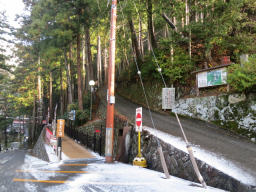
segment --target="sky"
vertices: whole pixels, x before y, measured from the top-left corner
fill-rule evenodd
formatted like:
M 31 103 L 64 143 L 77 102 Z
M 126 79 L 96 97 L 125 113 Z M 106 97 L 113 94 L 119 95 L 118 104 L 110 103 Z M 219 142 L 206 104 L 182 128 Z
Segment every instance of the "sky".
M 17 28 L 20 26 L 17 20 L 16 22 L 15 20 L 17 14 L 22 14 L 24 11 L 24 5 L 22 1 L 23 0 L 0 0 L 0 12 L 5 11 L 6 13 L 5 15 L 7 16 L 8 22 L 10 26 Z M 13 47 L 12 45 L 5 42 L 0 42 L 2 48 L 5 48 L 6 52 L 4 53 L 12 57 L 11 58 L 7 63 L 11 65 L 16 65 L 14 57 L 11 56 L 13 55 L 12 52 Z M 4 38 L 11 39 L 14 37 L 10 37 L 8 36 Z
M 24 9 L 24 5 L 22 1 L 23 0 L 0 0 L 0 10 L 2 11 L 6 11 L 6 15 L 8 18 L 9 24 L 13 26 L 14 27 L 18 27 L 19 25 L 17 21 L 15 21 L 15 18 L 16 14 L 20 14 L 22 13 Z

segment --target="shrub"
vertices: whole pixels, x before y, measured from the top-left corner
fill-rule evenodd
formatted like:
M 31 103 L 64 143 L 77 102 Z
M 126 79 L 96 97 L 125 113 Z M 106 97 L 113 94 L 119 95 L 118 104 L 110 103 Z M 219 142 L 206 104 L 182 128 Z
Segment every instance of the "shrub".
M 79 126 L 84 124 L 85 123 L 89 120 L 90 111 L 88 110 L 77 110 L 76 113 L 76 121 L 75 119 L 76 125 L 77 125 Z
M 244 63 L 243 65 L 237 64 L 231 65 L 228 69 L 228 82 L 233 90 L 235 91 L 242 92 L 248 92 L 253 90 L 256 86 L 256 55 L 254 55 L 249 58 L 249 62 Z
M 68 110 L 69 111 L 74 110 L 78 110 L 78 104 L 76 101 L 75 103 L 69 104 L 67 108 Z
M 163 53 L 163 54 L 158 57 L 159 62 L 161 67 L 163 70 L 163 74 L 169 78 L 171 84 L 172 83 L 179 82 L 179 84 L 184 84 L 186 83 L 186 79 L 190 76 L 190 72 L 191 72 L 194 66 L 193 61 L 191 61 L 188 54 L 183 50 L 179 48 L 176 48 L 174 54 L 173 60 L 172 62 L 171 56 Z

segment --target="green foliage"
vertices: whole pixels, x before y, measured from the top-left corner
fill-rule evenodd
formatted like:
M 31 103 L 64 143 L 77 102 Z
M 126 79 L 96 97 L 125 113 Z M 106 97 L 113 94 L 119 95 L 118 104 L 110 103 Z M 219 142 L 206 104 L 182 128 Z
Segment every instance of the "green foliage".
M 171 56 L 167 53 L 162 52 L 158 57 L 158 59 L 160 66 L 163 70 L 163 74 L 167 77 L 168 77 L 171 84 L 175 83 L 184 84 L 189 76 L 190 76 L 190 72 L 191 72 L 194 66 L 194 65 L 193 61 L 189 58 L 189 56 L 184 50 L 180 48 L 176 48 L 174 53 L 173 60 L 173 62 Z
M 84 124 L 89 120 L 90 114 L 90 110 L 88 109 L 84 110 L 77 110 L 76 113 L 76 117 L 75 124 L 78 126 L 80 126 Z
M 89 109 L 90 107 L 90 100 L 91 102 L 90 98 L 91 100 L 90 95 L 88 92 L 88 94 L 84 94 L 83 97 L 83 108 L 85 109 Z
M 74 110 L 78 110 L 78 104 L 76 101 L 75 103 L 69 104 L 67 108 L 68 111 Z
M 78 102 L 74 102 L 74 103 L 68 105 L 67 110 L 67 111 L 76 110 L 76 118 L 75 122 L 78 126 L 82 125 L 88 121 L 89 120 L 90 112 L 90 94 L 87 94 L 83 96 L 83 106 L 84 110 L 79 110 L 78 106 Z M 66 117 L 67 119 L 67 115 L 66 113 Z
M 244 92 L 253 91 L 256 87 L 256 55 L 254 55 L 249 58 L 249 62 L 244 63 L 243 65 L 237 64 L 231 65 L 228 69 L 228 82 L 234 90 L 240 92 Z
M 90 111 L 88 110 L 77 110 L 76 113 L 77 120 L 80 122 L 83 122 L 81 121 L 85 122 L 89 120 L 89 117 L 90 113 L 89 115 Z M 81 123 L 80 124 L 81 126 Z
M 154 61 L 154 59 L 153 55 L 149 55 L 145 57 L 145 60 L 142 66 L 141 67 L 141 72 L 143 79 L 152 80 L 157 80 L 161 79 L 157 70 L 156 71 L 157 67 L 156 61 Z
M 6 117 L 2 116 L 0 116 L 0 130 L 5 128 L 12 123 L 13 120 L 11 119 L 7 119 Z

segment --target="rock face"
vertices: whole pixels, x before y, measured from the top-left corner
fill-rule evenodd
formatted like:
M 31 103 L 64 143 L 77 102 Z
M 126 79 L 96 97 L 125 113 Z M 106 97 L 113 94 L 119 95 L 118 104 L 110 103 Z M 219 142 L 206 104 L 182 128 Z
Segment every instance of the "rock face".
M 246 136 L 250 138 L 256 138 L 256 94 L 250 94 L 246 96 L 243 94 L 232 94 L 230 95 L 212 96 L 206 97 L 202 97 L 183 99 L 178 100 L 173 111 L 179 114 L 191 117 L 200 119 L 206 121 L 211 121 L 217 123 L 225 128 L 235 132 Z
M 33 154 L 40 159 L 44 160 L 45 161 L 49 161 L 49 158 L 45 148 L 45 147 L 44 143 L 45 144 L 44 140 L 45 136 L 45 128 L 42 129 L 44 130 L 42 130 L 40 135 L 32 151 Z
M 191 162 L 188 153 L 180 150 L 171 145 L 159 140 L 162 147 L 167 166 L 170 174 L 181 178 L 195 182 L 199 182 L 198 181 Z M 202 161 L 197 159 L 196 161 L 200 170 L 201 174 L 208 185 L 214 187 L 219 188 L 233 192 L 255 192 L 256 190 L 252 186 L 248 186 L 218 170 Z M 148 168 L 154 170 L 158 171 L 163 172 L 160 161 L 159 155 L 157 151 L 157 138 L 146 131 L 142 131 L 141 145 L 143 157 L 145 157 L 147 161 Z M 137 148 L 137 133 L 132 129 L 130 133 L 129 160 L 130 164 L 138 153 Z

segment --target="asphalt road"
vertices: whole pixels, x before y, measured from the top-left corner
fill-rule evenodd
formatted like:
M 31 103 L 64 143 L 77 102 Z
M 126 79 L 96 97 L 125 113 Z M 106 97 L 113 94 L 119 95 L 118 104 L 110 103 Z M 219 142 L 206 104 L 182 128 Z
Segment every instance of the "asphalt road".
M 189 142 L 211 152 L 223 157 L 228 160 L 232 161 L 236 165 L 244 170 L 249 173 L 256 178 L 256 144 L 253 143 L 243 138 L 233 135 L 222 129 L 213 124 L 194 119 L 180 118 L 181 123 L 183 127 Z M 183 137 L 177 121 L 175 117 L 168 115 L 152 112 L 153 118 L 156 128 L 162 131 L 177 137 Z M 124 115 L 128 117 L 129 119 L 134 120 L 135 114 L 135 109 L 140 106 L 129 101 L 119 96 L 116 96 L 115 110 Z M 153 128 L 152 123 L 147 109 L 143 108 L 143 125 L 148 126 Z
M 16 174 L 16 170 L 22 166 L 24 164 L 25 152 L 24 150 L 16 150 L 14 151 L 4 152 L 0 153 L 0 191 L 3 192 L 21 192 L 25 191 L 24 183 L 13 183 L 13 181 L 12 181 Z
M 163 174 L 154 171 L 116 162 L 111 164 L 104 163 L 104 158 L 83 159 L 67 160 L 61 162 L 49 163 L 38 159 L 25 153 L 25 151 L 15 151 L 13 152 L 5 152 L 0 155 L 1 171 L 0 182 L 1 180 L 0 191 L 3 192 L 81 192 L 142 192 L 148 191 L 155 192 L 164 192 L 172 190 L 175 191 L 179 191 L 202 192 L 206 190 L 200 186 L 201 185 L 173 177 L 170 179 L 163 179 Z M 207 191 L 212 192 L 223 191 L 209 187 Z
M 28 154 L 26 150 L 14 150 L 0 153 L 0 192 L 41 192 L 62 191 L 66 191 L 67 187 L 66 185 L 67 181 L 70 182 L 82 174 L 87 173 L 86 169 L 88 164 L 97 162 L 97 159 L 82 159 L 65 161 L 60 164 L 58 163 L 49 163 L 38 159 Z M 84 187 L 84 191 L 92 192 L 96 191 L 101 192 L 101 190 L 92 190 L 86 185 Z

